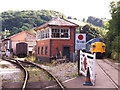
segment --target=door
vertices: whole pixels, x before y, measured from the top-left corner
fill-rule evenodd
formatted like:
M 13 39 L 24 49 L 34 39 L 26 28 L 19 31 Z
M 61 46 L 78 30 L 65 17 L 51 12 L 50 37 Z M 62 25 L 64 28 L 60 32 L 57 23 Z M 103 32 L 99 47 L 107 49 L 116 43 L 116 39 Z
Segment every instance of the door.
M 67 59 L 70 59 L 70 46 L 63 46 L 63 56 L 66 56 Z

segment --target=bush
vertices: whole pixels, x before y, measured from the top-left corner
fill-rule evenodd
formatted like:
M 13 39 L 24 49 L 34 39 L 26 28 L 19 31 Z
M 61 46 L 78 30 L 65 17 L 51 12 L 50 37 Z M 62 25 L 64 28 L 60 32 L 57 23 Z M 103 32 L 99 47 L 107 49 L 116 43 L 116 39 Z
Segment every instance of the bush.
M 112 59 L 116 60 L 117 58 L 117 52 L 113 51 L 112 52 L 111 56 L 112 58 Z
M 36 61 L 36 59 L 35 55 L 28 55 L 26 58 L 26 59 L 31 61 L 34 62 Z
M 115 59 L 120 60 L 120 55 L 119 57 L 120 53 L 119 55 L 120 51 L 120 43 L 119 39 L 120 41 L 120 36 L 115 36 L 117 37 L 113 40 L 115 41 L 112 41 L 112 55 L 113 59 Z

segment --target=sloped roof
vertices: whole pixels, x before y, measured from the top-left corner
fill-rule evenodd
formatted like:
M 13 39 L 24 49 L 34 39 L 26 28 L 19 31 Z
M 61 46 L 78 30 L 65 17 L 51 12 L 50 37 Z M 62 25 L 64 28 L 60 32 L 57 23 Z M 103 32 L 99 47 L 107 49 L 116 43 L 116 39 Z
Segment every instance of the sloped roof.
M 12 39 L 14 37 L 15 37 L 24 33 L 28 33 L 33 36 L 36 37 L 35 35 L 31 33 L 26 30 L 24 31 L 23 31 L 19 33 L 13 35 L 7 38 Z M 25 36 L 24 37 L 25 39 Z
M 65 19 L 61 18 L 58 18 L 54 19 L 50 21 L 49 21 L 46 23 L 34 29 L 35 31 L 39 30 L 48 26 L 61 26 L 65 27 L 63 26 L 68 27 L 78 27 L 80 26 L 76 24 Z

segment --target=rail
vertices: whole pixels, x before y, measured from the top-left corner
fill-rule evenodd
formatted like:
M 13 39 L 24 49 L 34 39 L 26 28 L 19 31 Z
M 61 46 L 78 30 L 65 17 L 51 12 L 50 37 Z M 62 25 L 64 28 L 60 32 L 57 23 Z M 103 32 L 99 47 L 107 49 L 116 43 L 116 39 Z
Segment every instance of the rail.
M 22 90 L 24 90 L 26 87 L 28 79 L 29 74 L 27 70 L 24 68 L 22 64 L 20 64 L 18 60 L 11 61 L 13 60 L 3 58 L 3 60 L 5 60 L 18 65 L 23 69 L 25 75 L 24 80 L 22 87 Z M 15 62 L 14 63 L 14 61 L 15 61 Z
M 64 86 L 52 73 L 47 70 L 43 68 L 39 65 L 38 64 L 25 60 L 27 61 L 23 61 L 15 59 L 7 60 L 7 61 L 13 62 L 11 60 L 13 60 L 17 62 L 18 63 L 20 67 L 24 69 L 25 77 L 24 83 L 22 87 L 22 90 L 24 90 L 26 87 L 28 79 L 29 74 L 27 70 L 26 70 L 22 64 L 19 63 L 21 62 L 25 62 L 23 63 L 31 64 L 39 68 L 40 69 L 41 69 L 48 73 L 48 76 L 49 74 L 52 78 L 53 76 L 53 78 L 61 89 L 64 90 L 66 90 Z M 4 60 L 5 60 L 5 59 L 4 58 Z
M 35 63 L 28 61 L 24 61 L 27 63 L 29 63 L 36 66 L 41 69 L 48 73 L 50 76 L 54 78 L 54 79 L 60 87 L 62 90 L 65 90 L 65 88 L 61 82 L 50 72 L 47 70 L 43 68 L 39 65 Z
M 97 63 L 100 69 L 104 74 L 112 83 L 117 89 L 118 90 L 120 90 L 120 89 L 117 83 L 111 78 L 109 74 L 107 74 L 105 70 L 103 68 L 99 63 Z
M 24 83 L 22 87 L 22 90 L 24 90 L 26 87 L 28 79 L 29 74 L 27 70 L 26 70 L 22 64 L 20 64 L 20 63 L 17 59 L 16 61 L 23 69 L 25 74 L 25 78 Z

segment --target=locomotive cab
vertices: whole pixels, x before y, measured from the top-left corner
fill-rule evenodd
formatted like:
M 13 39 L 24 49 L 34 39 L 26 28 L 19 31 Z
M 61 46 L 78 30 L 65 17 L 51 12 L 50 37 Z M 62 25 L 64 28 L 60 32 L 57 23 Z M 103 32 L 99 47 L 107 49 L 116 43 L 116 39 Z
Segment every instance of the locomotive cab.
M 96 53 L 96 58 L 103 58 L 103 56 L 105 53 L 105 48 L 106 46 L 103 40 L 99 38 L 93 38 L 95 39 L 91 39 L 91 40 L 87 42 L 86 47 L 86 49 L 90 51 L 92 54 L 95 53 Z
M 91 51 L 92 55 L 94 53 L 99 53 L 104 54 L 105 52 L 105 44 L 101 42 L 96 42 L 92 44 L 91 47 Z

